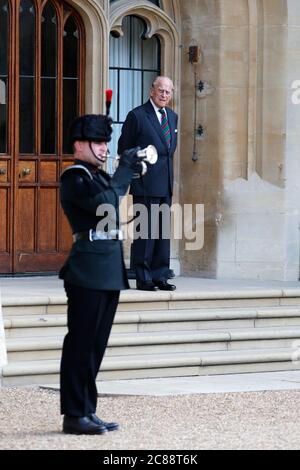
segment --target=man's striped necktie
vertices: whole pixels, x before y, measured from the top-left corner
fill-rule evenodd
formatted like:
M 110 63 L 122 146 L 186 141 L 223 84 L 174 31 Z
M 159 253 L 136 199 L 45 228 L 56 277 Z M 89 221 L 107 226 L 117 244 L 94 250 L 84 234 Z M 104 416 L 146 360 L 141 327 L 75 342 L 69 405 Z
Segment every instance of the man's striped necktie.
M 161 121 L 161 126 L 164 137 L 168 146 L 169 148 L 170 146 L 171 140 L 171 136 L 170 129 L 168 121 L 167 114 L 164 108 L 160 108 L 159 111 L 160 112 L 162 116 Z

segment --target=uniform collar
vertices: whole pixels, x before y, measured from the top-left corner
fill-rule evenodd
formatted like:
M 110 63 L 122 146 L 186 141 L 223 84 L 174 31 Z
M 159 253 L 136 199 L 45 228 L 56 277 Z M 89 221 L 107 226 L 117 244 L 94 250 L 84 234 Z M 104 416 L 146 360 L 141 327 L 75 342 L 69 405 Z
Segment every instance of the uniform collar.
M 98 171 L 98 167 L 92 164 L 85 161 L 79 160 L 81 159 L 75 159 L 75 164 L 78 164 L 83 166 L 88 169 L 91 173 L 94 173 Z

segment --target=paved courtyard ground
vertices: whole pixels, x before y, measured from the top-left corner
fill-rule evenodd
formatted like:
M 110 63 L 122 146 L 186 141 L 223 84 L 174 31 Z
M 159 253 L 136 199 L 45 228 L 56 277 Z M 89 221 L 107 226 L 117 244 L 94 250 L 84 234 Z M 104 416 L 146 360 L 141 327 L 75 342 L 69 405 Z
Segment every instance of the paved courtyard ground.
M 211 449 L 300 449 L 300 390 L 193 394 L 161 396 L 105 395 L 99 397 L 98 408 L 98 415 L 103 418 L 118 421 L 121 425 L 121 430 L 100 436 L 71 436 L 61 434 L 61 418 L 59 414 L 59 391 L 34 388 L 0 388 L 0 449 L 55 449 L 134 450 L 145 449 L 149 450 L 162 449 L 194 450 Z

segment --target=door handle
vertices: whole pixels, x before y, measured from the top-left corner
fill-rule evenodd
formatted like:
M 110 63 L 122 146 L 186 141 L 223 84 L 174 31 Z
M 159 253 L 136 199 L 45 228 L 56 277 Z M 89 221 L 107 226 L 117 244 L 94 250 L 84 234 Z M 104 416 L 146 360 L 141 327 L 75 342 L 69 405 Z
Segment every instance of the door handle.
M 6 169 L 4 168 L 0 168 L 0 175 L 5 175 L 6 173 Z
M 23 168 L 21 172 L 21 176 L 24 177 L 30 175 L 32 170 L 29 168 Z

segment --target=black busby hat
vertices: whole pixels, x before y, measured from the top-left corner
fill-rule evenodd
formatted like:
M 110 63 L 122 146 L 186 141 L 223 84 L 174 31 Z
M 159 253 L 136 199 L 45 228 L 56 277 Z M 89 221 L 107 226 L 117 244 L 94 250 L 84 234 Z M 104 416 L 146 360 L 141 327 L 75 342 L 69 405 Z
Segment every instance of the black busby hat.
M 69 134 L 69 139 L 71 145 L 77 140 L 82 141 L 108 142 L 111 140 L 112 128 L 112 120 L 109 116 L 101 115 L 89 114 L 91 115 L 84 115 L 76 118 L 72 123 L 70 127 Z

